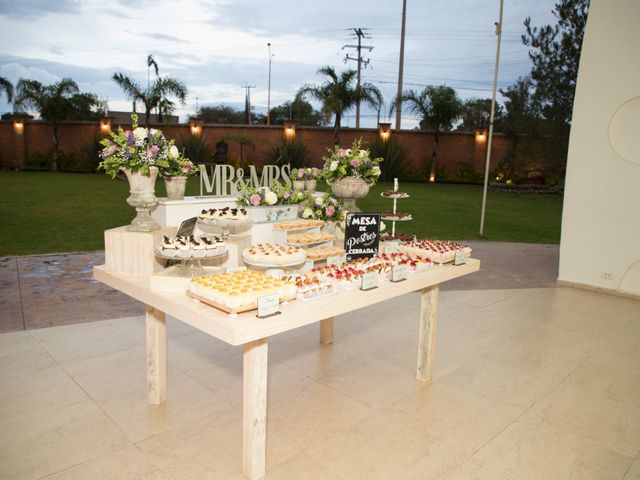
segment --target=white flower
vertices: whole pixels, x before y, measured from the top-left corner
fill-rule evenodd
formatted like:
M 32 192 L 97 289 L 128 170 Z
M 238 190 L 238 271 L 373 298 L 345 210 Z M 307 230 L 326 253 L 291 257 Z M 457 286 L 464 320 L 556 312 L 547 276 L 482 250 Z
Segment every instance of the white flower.
M 332 161 L 329 167 L 330 172 L 331 171 L 335 171 L 337 169 L 338 165 L 338 161 L 334 160 L 335 161 Z
M 368 155 L 368 151 L 366 150 L 361 149 L 360 151 L 359 149 L 359 157 L 362 159 L 366 159 Z
M 174 145 L 172 145 L 169 150 L 169 157 L 173 159 L 175 159 L 179 157 L 179 152 L 178 148 Z
M 376 176 L 379 175 L 380 175 L 381 171 L 379 166 L 376 166 L 372 167 L 372 174 Z
M 380 232 L 382 232 L 386 230 L 386 226 L 384 222 L 380 222 Z
M 271 191 L 267 191 L 264 198 L 267 204 L 269 205 L 273 205 L 277 203 L 278 199 L 277 194 Z
M 351 154 L 352 152 L 352 150 L 350 149 L 346 149 L 346 154 L 347 156 Z
M 146 129 L 142 127 L 136 127 L 138 128 L 134 129 L 133 133 L 136 143 L 140 143 L 142 142 L 147 138 L 147 134 L 148 134 Z
M 311 208 L 307 207 L 302 214 L 303 218 L 311 218 L 313 215 L 313 211 Z

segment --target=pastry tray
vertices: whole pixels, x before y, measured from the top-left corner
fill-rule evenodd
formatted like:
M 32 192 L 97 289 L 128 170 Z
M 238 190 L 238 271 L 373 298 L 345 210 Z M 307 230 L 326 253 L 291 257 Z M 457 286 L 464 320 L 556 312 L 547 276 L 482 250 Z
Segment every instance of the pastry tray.
M 398 195 L 385 195 L 382 193 L 379 195 L 384 198 L 393 199 L 403 199 L 410 198 L 410 195 L 405 193 Z
M 235 314 L 242 313 L 254 310 L 257 310 L 257 303 L 253 303 L 234 308 L 229 307 L 218 303 L 206 298 L 202 297 L 191 292 L 188 289 L 186 292 L 187 296 L 193 299 L 210 306 L 230 314 Z M 297 299 L 295 297 L 284 297 L 279 300 L 280 304 Z

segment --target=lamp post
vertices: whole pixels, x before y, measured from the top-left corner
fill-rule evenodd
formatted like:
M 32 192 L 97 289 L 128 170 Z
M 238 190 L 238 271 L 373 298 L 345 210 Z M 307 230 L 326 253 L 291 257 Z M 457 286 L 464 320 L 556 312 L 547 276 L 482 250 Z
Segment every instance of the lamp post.
M 268 45 L 268 61 L 269 59 L 268 68 L 268 97 L 267 120 L 267 126 L 270 126 L 270 99 L 271 81 L 271 77 L 272 59 L 275 54 L 271 55 L 271 44 L 270 42 L 266 45 Z

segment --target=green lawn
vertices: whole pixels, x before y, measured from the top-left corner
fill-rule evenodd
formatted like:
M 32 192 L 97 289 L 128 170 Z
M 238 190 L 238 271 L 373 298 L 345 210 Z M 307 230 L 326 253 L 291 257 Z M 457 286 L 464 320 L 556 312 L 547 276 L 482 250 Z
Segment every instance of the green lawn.
M 105 229 L 127 224 L 134 216 L 133 209 L 125 203 L 129 187 L 125 181 L 111 180 L 107 175 L 33 172 L 0 172 L 0 255 L 15 255 L 98 250 L 103 249 L 103 233 Z M 409 200 L 399 201 L 399 210 L 410 212 L 415 220 L 401 225 L 397 230 L 415 232 L 421 238 L 460 239 L 480 239 L 478 234 L 482 188 L 478 186 L 406 183 L 401 188 L 412 196 Z M 485 236 L 487 240 L 518 242 L 559 243 L 562 200 L 559 196 L 521 195 L 489 192 Z M 365 211 L 380 211 L 391 207 L 392 202 L 379 196 L 380 192 L 390 188 L 390 184 L 380 184 L 373 188 L 368 197 L 357 203 Z M 187 194 L 194 195 L 199 193 L 198 180 L 190 179 Z M 157 195 L 165 195 L 163 182 L 157 181 Z

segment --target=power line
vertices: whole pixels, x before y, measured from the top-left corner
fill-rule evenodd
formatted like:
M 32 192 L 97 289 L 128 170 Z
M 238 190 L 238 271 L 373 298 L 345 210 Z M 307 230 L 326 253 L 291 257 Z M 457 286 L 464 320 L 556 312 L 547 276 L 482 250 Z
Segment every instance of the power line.
M 366 35 L 362 28 L 352 28 L 357 38 L 357 45 L 344 45 L 341 49 L 350 48 L 355 48 L 357 51 L 357 57 L 352 57 L 347 53 L 344 60 L 345 63 L 350 60 L 357 61 L 357 91 L 360 92 L 361 82 L 361 71 L 363 63 L 365 67 L 370 63 L 370 59 L 363 60 L 362 55 L 362 49 L 366 49 L 370 51 L 375 47 L 362 45 L 362 39 L 371 37 Z M 360 122 L 360 100 L 358 95 L 356 103 L 356 128 L 359 128 Z

